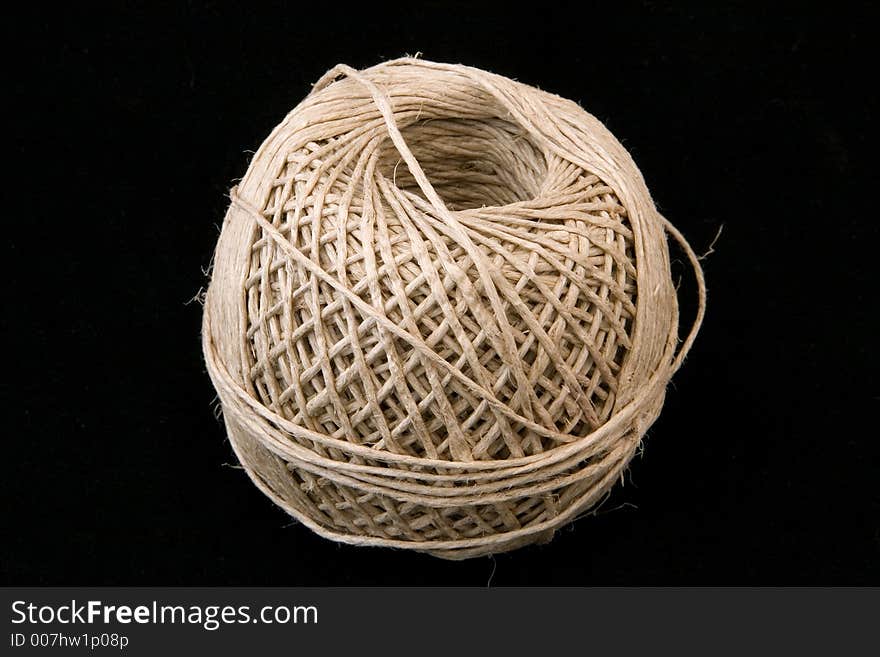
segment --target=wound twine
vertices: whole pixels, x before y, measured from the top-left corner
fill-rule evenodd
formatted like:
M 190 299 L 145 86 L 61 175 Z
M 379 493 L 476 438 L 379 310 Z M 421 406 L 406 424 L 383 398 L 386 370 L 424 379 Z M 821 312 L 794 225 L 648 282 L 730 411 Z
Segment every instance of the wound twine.
M 666 385 L 691 347 L 705 311 L 705 289 L 700 263 L 680 233 L 657 212 L 640 173 L 627 152 L 598 120 L 570 101 L 480 69 L 404 58 L 360 71 L 341 65 L 329 71 L 262 144 L 232 198 L 217 247 L 204 311 L 203 344 L 208 370 L 219 395 L 230 442 L 255 485 L 291 515 L 322 536 L 349 544 L 408 548 L 455 560 L 503 551 L 551 538 L 555 530 L 598 502 L 618 480 L 662 407 Z M 688 337 L 678 346 L 678 310 L 665 233 L 677 240 L 693 266 L 700 296 L 697 317 Z

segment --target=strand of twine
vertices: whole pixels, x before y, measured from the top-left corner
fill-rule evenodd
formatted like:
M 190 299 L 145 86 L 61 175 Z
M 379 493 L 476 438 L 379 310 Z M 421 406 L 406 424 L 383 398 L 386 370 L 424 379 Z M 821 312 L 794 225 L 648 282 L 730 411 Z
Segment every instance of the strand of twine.
M 330 70 L 266 140 L 232 197 L 217 249 L 204 313 L 203 346 L 209 372 L 220 397 L 231 445 L 254 483 L 278 505 L 321 536 L 346 543 L 416 549 L 453 560 L 507 550 L 544 539 L 601 499 L 618 479 L 662 406 L 666 385 L 691 348 L 705 313 L 705 283 L 698 259 L 680 232 L 656 211 L 638 169 L 622 146 L 597 120 L 569 101 L 478 69 L 405 58 L 360 71 L 342 65 Z M 696 273 L 698 312 L 687 338 L 678 346 L 678 312 L 665 238 L 668 232 L 680 245 Z

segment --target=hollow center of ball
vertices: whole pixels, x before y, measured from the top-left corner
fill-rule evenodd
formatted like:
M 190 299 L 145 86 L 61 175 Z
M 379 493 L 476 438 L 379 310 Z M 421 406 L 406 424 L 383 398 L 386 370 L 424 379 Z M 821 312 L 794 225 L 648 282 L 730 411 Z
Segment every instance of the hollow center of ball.
M 539 195 L 547 173 L 547 163 L 543 152 L 520 126 L 505 120 L 492 118 L 478 119 L 449 118 L 420 121 L 405 127 L 400 132 L 434 189 L 450 210 L 462 210 L 487 206 L 502 206 L 531 199 Z M 390 138 L 381 153 L 380 172 L 399 188 L 424 197 L 424 193 Z

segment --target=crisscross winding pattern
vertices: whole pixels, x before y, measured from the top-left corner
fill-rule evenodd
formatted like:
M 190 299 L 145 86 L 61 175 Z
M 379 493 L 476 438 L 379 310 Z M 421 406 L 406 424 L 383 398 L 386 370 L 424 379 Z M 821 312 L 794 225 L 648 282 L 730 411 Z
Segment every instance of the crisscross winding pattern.
M 620 476 L 662 406 L 665 386 L 688 349 L 702 317 L 704 293 L 699 265 L 682 237 L 656 211 L 639 172 L 627 153 L 602 125 L 573 102 L 477 69 L 402 58 L 360 72 L 341 65 L 330 71 L 264 142 L 233 197 L 217 249 L 206 305 L 203 340 L 207 364 L 221 400 L 231 444 L 256 485 L 291 514 L 322 535 L 347 543 L 413 548 L 450 559 L 507 550 L 550 537 L 555 529 L 598 501 Z M 671 280 L 665 230 L 677 237 L 694 265 L 701 295 L 697 324 L 677 354 L 677 304 Z

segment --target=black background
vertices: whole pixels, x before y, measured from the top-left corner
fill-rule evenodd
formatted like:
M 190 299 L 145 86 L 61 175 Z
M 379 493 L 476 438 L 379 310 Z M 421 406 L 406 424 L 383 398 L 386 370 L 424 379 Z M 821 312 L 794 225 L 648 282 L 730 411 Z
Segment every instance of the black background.
M 876 166 L 869 163 L 868 125 L 876 112 L 873 21 L 865 5 L 767 7 L 762 3 L 701 8 L 644 2 L 623 11 L 616 3 L 562 7 L 549 2 L 488 8 L 470 2 L 416 2 L 400 7 L 297 2 L 225 9 L 214 3 L 183 3 L 158 10 L 38 9 L 7 23 L 7 106 L 18 116 L 6 124 L 5 249 L 2 503 L 5 508 L 0 552 L 2 584 L 436 584 L 880 584 L 880 501 L 878 497 L 877 227 Z M 316 537 L 275 508 L 240 471 L 213 408 L 215 397 L 200 353 L 200 305 L 189 302 L 202 287 L 231 186 L 246 170 L 251 152 L 329 67 L 341 61 L 359 68 L 419 50 L 429 59 L 476 65 L 577 100 L 610 128 L 634 155 L 659 207 L 702 252 L 723 225 L 714 253 L 704 263 L 710 291 L 707 322 L 627 478 L 597 514 L 560 531 L 552 544 L 459 564 L 399 551 L 340 546 Z M 693 292 L 678 261 L 684 294 Z

